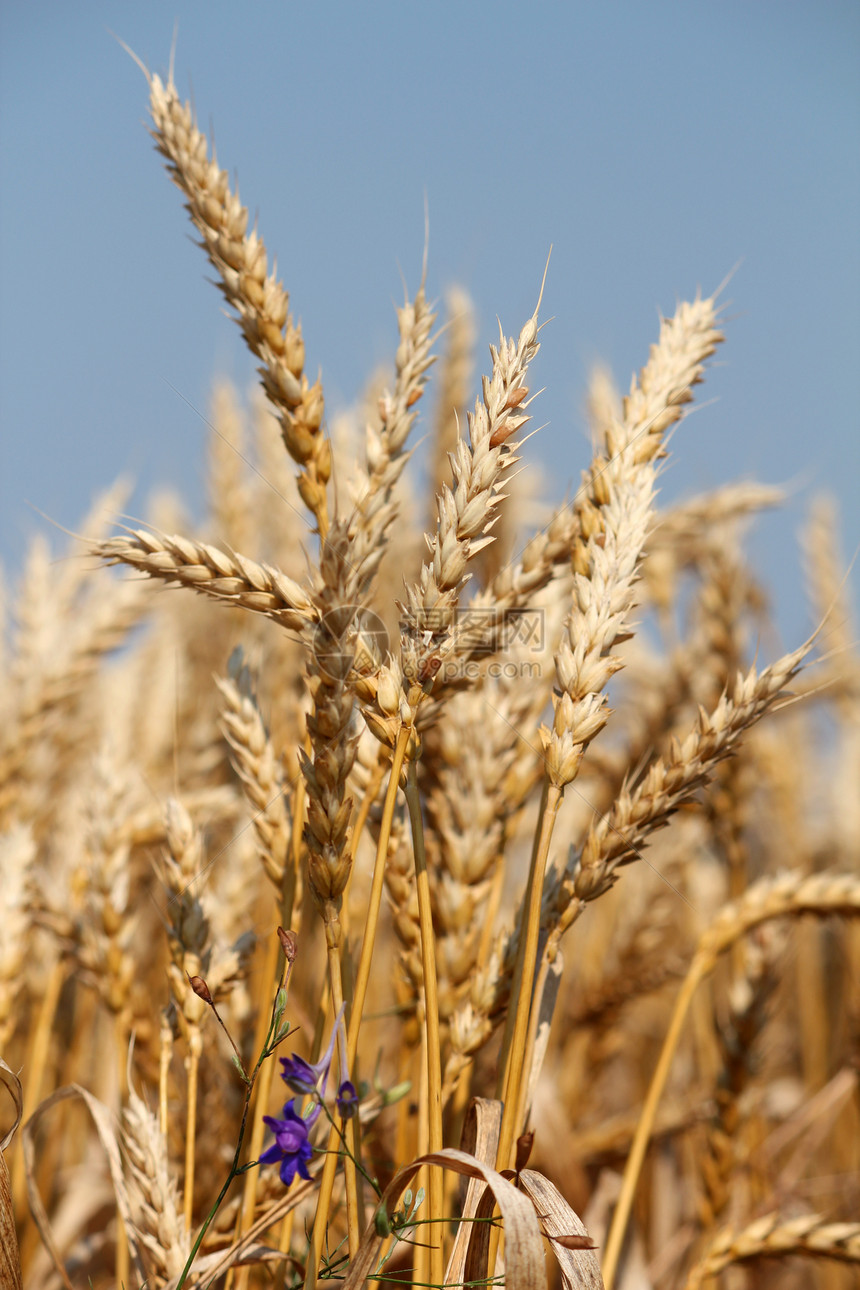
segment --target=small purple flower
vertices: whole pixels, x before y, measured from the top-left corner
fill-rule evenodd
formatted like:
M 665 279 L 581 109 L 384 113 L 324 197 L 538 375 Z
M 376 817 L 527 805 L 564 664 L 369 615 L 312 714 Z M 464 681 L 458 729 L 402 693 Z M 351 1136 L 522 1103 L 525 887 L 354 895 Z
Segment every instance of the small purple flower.
M 337 1108 L 340 1115 L 344 1120 L 350 1119 L 357 1114 L 359 1100 L 355 1087 L 351 1081 L 345 1079 L 340 1085 L 335 1099 Z
M 344 1010 L 342 1005 L 334 1023 L 328 1047 L 318 1062 L 312 1063 L 294 1053 L 290 1058 L 281 1058 L 282 1071 L 280 1076 L 294 1093 L 313 1097 L 317 1104 L 317 1114 L 325 1099 L 330 1070 L 333 1061 L 335 1044 L 340 1034 L 340 1080 L 335 1100 L 337 1110 L 343 1119 L 352 1118 L 357 1112 L 359 1099 L 354 1084 L 349 1080 L 346 1059 L 347 1038 L 343 1020 Z
M 291 1058 L 280 1058 L 282 1069 L 281 1077 L 292 1091 L 305 1095 L 316 1094 L 320 1080 L 325 1078 L 330 1060 L 330 1055 L 327 1062 L 324 1060 L 314 1065 L 294 1053 Z
M 259 1156 L 259 1163 L 266 1164 L 280 1162 L 280 1178 L 286 1188 L 291 1185 L 297 1173 L 305 1180 L 311 1179 L 307 1167 L 313 1153 L 309 1140 L 309 1132 L 319 1115 L 321 1107 L 317 1106 L 305 1120 L 295 1112 L 295 1100 L 291 1099 L 284 1105 L 281 1118 L 263 1116 L 264 1121 L 275 1135 L 275 1142 Z
M 336 1018 L 327 1050 L 317 1063 L 312 1064 L 294 1053 L 290 1058 L 280 1058 L 282 1068 L 281 1077 L 292 1091 L 305 1095 L 312 1095 L 320 1100 L 324 1099 L 329 1072 L 334 1052 L 334 1047 L 338 1032 L 342 1027 L 344 1007 L 342 1006 Z

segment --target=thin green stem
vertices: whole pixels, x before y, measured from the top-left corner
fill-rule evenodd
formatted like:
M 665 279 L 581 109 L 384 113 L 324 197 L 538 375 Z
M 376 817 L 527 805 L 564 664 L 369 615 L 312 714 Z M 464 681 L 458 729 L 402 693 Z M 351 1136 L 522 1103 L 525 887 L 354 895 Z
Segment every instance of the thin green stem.
M 252 1159 L 259 1156 L 265 1133 L 264 1115 L 267 1111 L 274 1072 L 274 1067 L 271 1063 L 264 1067 L 258 1084 L 249 1150 Z M 252 1225 L 256 1203 L 259 1173 L 251 1171 L 246 1177 L 238 1235 L 242 1234 Z M 266 959 L 264 967 L 264 980 L 268 981 L 274 976 L 280 947 L 276 938 L 270 938 L 266 951 Z M 246 1290 L 249 1281 L 250 1267 L 241 1267 L 238 1272 L 235 1285 L 237 1290 Z M 260 1025 L 257 1035 L 255 1047 L 260 1048 L 265 1038 Z M 290 927 L 290 922 L 286 920 L 285 925 Z
M 276 1030 L 280 1023 L 284 1011 L 278 1005 L 281 994 L 289 980 L 293 961 L 284 962 L 264 1044 L 250 1076 L 240 1071 L 246 1090 L 238 1138 L 232 1162 L 226 1179 L 210 1212 L 204 1221 L 192 1247 L 176 1285 L 176 1290 L 183 1290 L 184 1284 L 204 1238 L 220 1207 L 234 1179 L 253 1166 L 254 1162 L 241 1166 L 240 1159 L 254 1087 L 263 1062 L 272 1055 L 280 1042 L 287 1037 L 288 1031 L 278 1037 Z
M 324 1102 L 322 1108 L 332 1128 L 342 1144 L 342 1150 L 336 1154 L 351 1159 L 356 1169 L 370 1186 L 378 1198 L 382 1196 L 382 1191 L 377 1181 L 351 1152 L 345 1132 L 345 1127 L 348 1122 L 341 1118 L 341 1123 L 339 1127 L 329 1108 Z

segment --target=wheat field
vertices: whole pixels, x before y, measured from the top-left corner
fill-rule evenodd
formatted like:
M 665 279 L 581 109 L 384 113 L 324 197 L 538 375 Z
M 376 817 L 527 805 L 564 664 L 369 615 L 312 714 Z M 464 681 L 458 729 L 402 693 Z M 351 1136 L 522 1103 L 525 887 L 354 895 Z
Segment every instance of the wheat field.
M 359 406 L 328 414 L 320 377 L 325 338 L 305 337 L 258 228 L 174 83 L 147 72 L 151 133 L 258 372 L 247 392 L 218 380 L 209 405 L 208 512 L 198 530 L 172 495 L 158 497 L 145 521 L 123 519 L 125 485 L 101 494 L 62 553 L 37 539 L 5 598 L 0 743 L 0 1221 L 3 1288 L 365 1285 L 654 1288 L 850 1287 L 860 1265 L 860 660 L 833 504 L 821 497 L 803 535 L 811 636 L 781 654 L 763 589 L 744 551 L 757 512 L 781 504 L 780 489 L 748 480 L 663 508 L 658 483 L 666 458 L 717 427 L 686 415 L 723 336 L 721 296 L 692 293 L 643 345 L 643 365 L 622 396 L 608 371 L 595 368 L 587 397 L 593 449 L 574 495 L 552 510 L 535 490 L 530 423 L 540 400 L 533 368 L 544 340 L 539 282 L 534 313 L 493 339 L 482 367 L 471 300 L 461 286 L 432 302 L 426 265 L 392 320 L 391 367 L 371 375 Z

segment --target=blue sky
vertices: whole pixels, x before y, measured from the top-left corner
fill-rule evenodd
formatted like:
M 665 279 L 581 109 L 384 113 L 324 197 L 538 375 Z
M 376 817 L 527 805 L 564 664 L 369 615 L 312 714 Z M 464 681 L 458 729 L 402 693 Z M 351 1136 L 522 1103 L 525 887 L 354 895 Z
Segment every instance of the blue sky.
M 13 581 L 40 511 L 73 528 L 95 492 L 126 471 L 138 479 L 135 512 L 156 484 L 172 484 L 200 511 L 207 393 L 214 374 L 225 371 L 246 387 L 254 368 L 211 285 L 181 208 L 145 133 L 146 83 L 109 32 L 116 32 L 153 70 L 165 71 L 177 21 L 176 83 L 194 97 L 201 124 L 214 126 L 220 162 L 235 173 L 302 320 L 310 370 L 321 367 L 330 411 L 354 399 L 374 365 L 392 355 L 402 272 L 413 289 L 421 272 L 425 193 L 430 211 L 429 290 L 435 296 L 459 280 L 477 301 L 482 365 L 499 317 L 514 334 L 533 308 L 548 250 L 554 245 L 542 312 L 548 318 L 534 382 L 546 388 L 534 410 L 544 429 L 529 443 L 558 499 L 576 482 L 587 457 L 582 408 L 587 371 L 596 357 L 608 361 L 622 387 L 646 358 L 659 316 L 700 286 L 710 292 L 740 260 L 728 290 L 727 343 L 702 393 L 712 403 L 679 431 L 661 491 L 667 501 L 741 477 L 786 484 L 792 492 L 785 510 L 760 519 L 750 546 L 772 592 L 786 645 L 807 631 L 796 536 L 812 494 L 826 488 L 840 501 L 846 561 L 860 545 L 860 406 L 855 389 L 860 361 L 860 5 L 833 1 L 750 3 L 477 3 L 226 3 L 6 0 L 0 19 L 0 136 L 4 169 L 0 204 L 0 554 Z

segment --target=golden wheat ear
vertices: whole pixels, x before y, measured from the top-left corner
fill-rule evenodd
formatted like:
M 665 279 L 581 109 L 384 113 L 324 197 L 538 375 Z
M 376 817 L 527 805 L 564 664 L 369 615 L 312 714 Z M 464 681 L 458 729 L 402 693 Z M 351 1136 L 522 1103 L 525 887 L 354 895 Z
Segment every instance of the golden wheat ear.
M 327 485 L 331 475 L 331 447 L 323 432 L 324 398 L 320 379 L 311 385 L 305 373 L 305 347 L 300 325 L 294 322 L 289 310 L 289 297 L 273 268 L 270 273 L 266 246 L 254 227 L 249 231 L 248 210 L 231 187 L 227 171 L 221 169 L 205 134 L 198 129 L 189 102 L 181 103 L 170 71 L 166 84 L 120 41 L 145 75 L 149 88 L 153 140 L 167 164 L 168 173 L 186 198 L 188 214 L 201 237 L 201 244 L 218 276 L 219 287 L 233 310 L 248 348 L 259 361 L 261 382 L 280 422 L 283 441 L 288 453 L 299 466 L 299 491 L 323 536 L 328 529 Z

